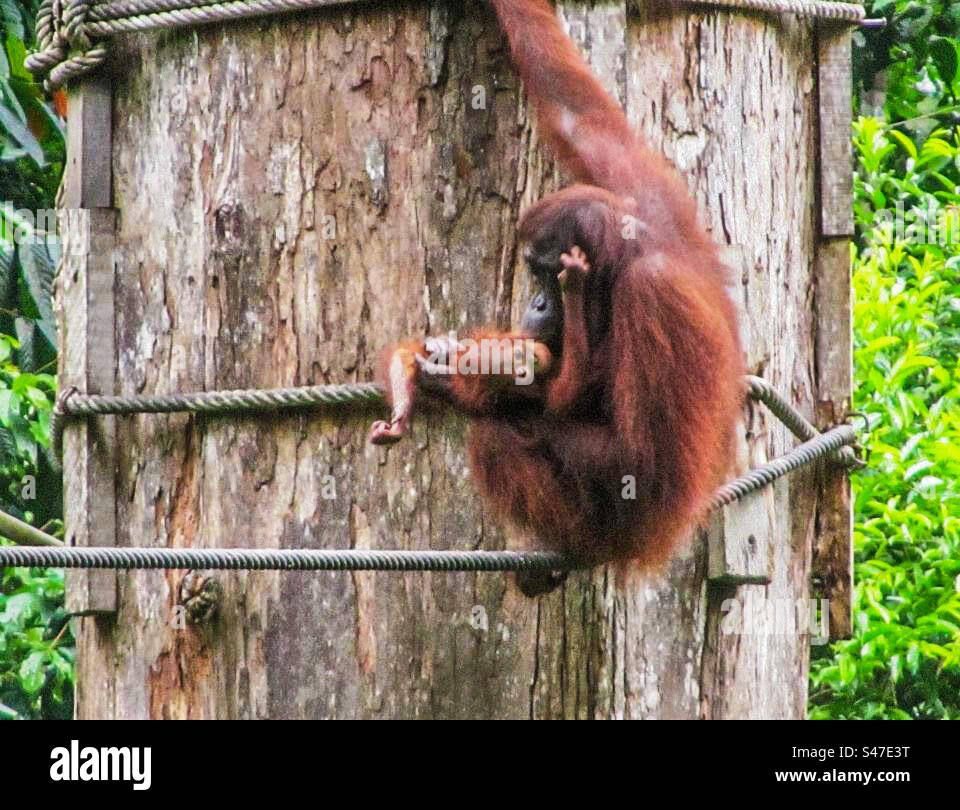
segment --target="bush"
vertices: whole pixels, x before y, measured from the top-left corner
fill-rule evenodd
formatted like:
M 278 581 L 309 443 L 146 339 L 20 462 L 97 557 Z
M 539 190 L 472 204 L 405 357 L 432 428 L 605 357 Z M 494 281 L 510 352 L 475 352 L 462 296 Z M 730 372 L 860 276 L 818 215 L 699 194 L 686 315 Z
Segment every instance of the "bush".
M 0 568 L 0 718 L 52 718 L 72 716 L 73 696 L 73 640 L 63 608 L 64 594 L 63 571 L 56 569 Z M 18 340 L 0 333 L 0 508 L 56 534 L 62 533 L 59 496 L 61 483 L 49 457 L 49 433 L 55 387 L 54 375 L 43 372 L 24 372 L 15 362 L 18 355 L 26 356 Z
M 870 16 L 887 18 L 886 28 L 856 31 L 853 37 L 855 92 L 858 107 L 863 112 L 881 113 L 881 109 L 871 110 L 874 105 L 880 106 L 887 120 L 904 122 L 906 127 L 921 136 L 929 132 L 936 122 L 927 116 L 936 113 L 960 120 L 954 107 L 960 99 L 960 6 L 954 0 L 874 0 L 865 4 Z
M 0 509 L 57 534 L 60 529 L 61 481 L 49 453 L 49 431 L 55 383 L 56 335 L 50 294 L 56 260 L 55 245 L 48 245 L 45 234 L 36 232 L 36 210 L 51 208 L 64 160 L 63 124 L 41 88 L 23 68 L 23 58 L 29 46 L 37 0 L 0 0 L 0 203 L 0 272 Z M 39 718 L 72 716 L 72 638 L 63 609 L 63 573 L 57 570 L 14 568 L 0 571 L 0 718 Z
M 960 346 L 960 248 L 956 231 L 948 244 L 918 244 L 915 223 L 943 225 L 948 217 L 958 215 L 956 188 L 943 180 L 943 171 L 955 172 L 960 162 L 957 134 L 938 129 L 918 145 L 874 119 L 859 119 L 854 130 L 859 163 L 856 185 L 856 216 L 861 239 L 853 254 L 856 392 L 853 407 L 868 417 L 871 431 L 864 441 L 870 467 L 855 478 L 855 589 L 853 638 L 815 652 L 811 675 L 811 718 L 960 718 L 960 433 L 958 357 Z M 899 228 L 887 211 L 900 202 L 905 220 Z
M 67 617 L 62 608 L 64 593 L 63 571 L 59 569 L 3 568 L 0 583 L 0 719 L 68 719 L 72 716 L 74 676 L 73 668 L 74 650 Z

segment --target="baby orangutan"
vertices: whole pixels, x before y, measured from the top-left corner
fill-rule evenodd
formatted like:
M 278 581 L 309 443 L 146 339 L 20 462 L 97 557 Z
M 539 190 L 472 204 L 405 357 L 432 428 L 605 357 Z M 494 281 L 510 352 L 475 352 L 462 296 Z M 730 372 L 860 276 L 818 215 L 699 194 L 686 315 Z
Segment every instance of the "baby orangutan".
M 377 420 L 371 427 L 369 441 L 376 445 L 394 444 L 410 431 L 414 411 L 417 388 L 456 405 L 460 411 L 477 415 L 490 412 L 496 401 L 535 401 L 542 397 L 543 390 L 537 378 L 549 374 L 553 366 L 553 355 L 546 345 L 523 335 L 491 331 L 478 334 L 466 341 L 459 341 L 452 337 L 430 337 L 417 341 L 409 341 L 396 345 L 389 350 L 382 378 L 386 380 L 387 396 L 392 408 L 390 421 Z

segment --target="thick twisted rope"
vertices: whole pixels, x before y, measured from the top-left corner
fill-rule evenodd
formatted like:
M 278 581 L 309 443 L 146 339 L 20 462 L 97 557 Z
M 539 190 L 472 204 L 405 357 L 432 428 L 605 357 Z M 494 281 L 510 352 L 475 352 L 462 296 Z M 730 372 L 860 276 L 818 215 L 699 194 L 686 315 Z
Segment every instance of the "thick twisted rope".
M 0 547 L 0 566 L 32 566 L 72 568 L 286 570 L 456 571 L 516 571 L 569 570 L 584 567 L 582 563 L 556 554 L 541 552 L 477 551 L 324 550 L 292 549 L 195 549 L 94 547 L 65 547 L 57 540 L 31 528 L 32 532 L 11 537 L 19 542 L 38 545 Z M 729 482 L 718 490 L 711 502 L 711 510 L 730 504 L 799 468 L 856 441 L 855 429 L 849 425 L 840 425 L 803 443 L 786 454 Z
M 138 413 L 194 412 L 209 414 L 235 414 L 307 407 L 331 408 L 356 407 L 386 407 L 383 387 L 375 383 L 350 383 L 344 384 L 272 389 L 254 389 L 163 395 L 107 396 L 83 394 L 72 388 L 62 392 L 54 409 L 51 425 L 51 439 L 58 457 L 62 452 L 63 429 L 70 418 L 97 415 L 127 415 Z M 766 381 L 759 377 L 748 375 L 746 381 L 750 396 L 763 403 L 800 439 L 806 441 L 820 435 L 816 428 Z M 850 448 L 849 455 L 837 455 L 837 460 L 850 467 L 860 464 Z
M 47 89 L 52 89 L 97 68 L 107 57 L 105 38 L 121 33 L 190 26 L 320 8 L 343 4 L 347 0 L 229 0 L 222 2 L 207 0 L 119 0 L 100 2 L 93 0 L 43 0 L 39 9 L 36 27 L 38 50 L 26 58 L 26 67 L 39 79 L 45 76 Z M 864 8 L 857 4 L 819 0 L 690 0 L 693 4 L 736 9 L 789 14 L 858 24 L 864 17 Z
M 768 381 L 754 375 L 747 375 L 746 379 L 748 384 L 750 395 L 755 399 L 763 402 L 776 417 L 799 439 L 807 441 L 819 435 L 819 431 L 796 409 L 773 388 Z M 833 456 L 835 460 L 847 467 L 862 467 L 866 465 L 858 457 L 851 446 L 842 446 Z
M 796 469 L 832 453 L 841 447 L 852 444 L 856 441 L 856 432 L 852 426 L 844 424 L 835 427 L 807 441 L 781 456 L 754 469 L 722 486 L 715 494 L 711 503 L 711 508 L 715 509 L 738 500 L 750 493 L 765 487 L 777 479 Z
M 764 12 L 774 14 L 791 14 L 796 16 L 830 20 L 842 22 L 858 23 L 865 18 L 865 8 L 860 4 L 841 2 L 832 2 L 828 0 L 686 0 L 695 4 L 743 10 Z
M 579 566 L 560 555 L 544 552 L 413 550 L 241 549 L 197 549 L 94 547 L 44 547 L 4 546 L 0 549 L 0 566 L 29 566 L 75 568 L 251 570 L 325 571 L 518 571 L 571 570 Z
M 59 398 L 51 419 L 51 440 L 58 457 L 62 452 L 62 434 L 67 420 L 72 417 L 110 414 L 125 415 L 144 413 L 193 412 L 209 414 L 232 414 L 309 407 L 326 408 L 350 406 L 386 406 L 383 387 L 373 382 L 272 389 L 252 389 L 149 396 L 104 396 L 80 394 L 74 389 L 68 389 Z

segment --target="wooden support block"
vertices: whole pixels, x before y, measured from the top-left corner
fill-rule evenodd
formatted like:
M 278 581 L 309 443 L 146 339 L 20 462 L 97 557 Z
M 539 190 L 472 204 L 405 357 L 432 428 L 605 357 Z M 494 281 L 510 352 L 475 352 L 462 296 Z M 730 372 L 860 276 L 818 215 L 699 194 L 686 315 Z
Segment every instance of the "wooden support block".
M 773 537 L 774 492 L 771 486 L 745 496 L 739 501 L 721 508 L 711 519 L 708 529 L 708 579 L 715 584 L 736 585 L 752 584 L 761 585 L 770 583 L 769 547 Z
M 852 313 L 850 241 L 844 238 L 823 241 L 819 242 L 817 255 L 815 308 L 817 319 L 816 348 L 818 400 L 838 403 L 845 408 L 849 403 L 852 390 Z M 844 418 L 846 410 L 825 415 L 831 418 Z M 836 424 L 832 421 L 817 424 L 820 429 Z
M 850 26 L 827 21 L 819 21 L 817 29 L 819 124 L 819 150 L 820 234 L 825 237 L 848 236 L 853 235 L 853 165 L 851 137 L 852 99 L 851 31 Z
M 707 530 L 708 565 L 707 576 L 711 582 L 722 585 L 765 584 L 770 581 L 771 544 L 776 542 L 774 488 L 769 486 L 746 495 L 739 500 L 718 509 L 712 514 Z M 762 448 L 759 443 L 751 444 L 741 437 L 737 449 L 737 472 L 743 472 L 766 461 L 766 457 L 759 457 L 758 453 Z
M 62 255 L 58 284 L 60 323 L 60 391 L 73 386 L 86 393 L 115 394 L 114 267 L 115 212 L 111 206 L 111 99 L 109 83 L 95 78 L 70 91 L 68 106 L 67 166 L 60 212 Z M 67 543 L 78 546 L 116 546 L 115 461 L 115 428 L 112 416 L 72 421 L 64 432 L 64 515 Z M 67 604 L 70 611 L 90 610 L 114 613 L 118 601 L 115 570 L 73 570 L 68 575 Z
M 842 468 L 833 465 L 827 468 L 820 485 L 820 503 L 817 525 L 817 543 L 814 550 L 813 575 L 817 582 L 816 595 L 829 600 L 829 640 L 850 638 L 852 634 L 853 552 L 853 524 L 851 486 L 848 476 Z

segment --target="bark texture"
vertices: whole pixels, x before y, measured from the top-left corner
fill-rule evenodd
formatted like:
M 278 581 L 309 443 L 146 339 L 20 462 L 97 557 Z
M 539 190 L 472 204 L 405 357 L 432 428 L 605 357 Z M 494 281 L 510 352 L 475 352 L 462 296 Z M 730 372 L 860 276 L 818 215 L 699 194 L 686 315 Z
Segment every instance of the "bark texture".
M 519 211 L 559 181 L 530 127 L 530 115 L 490 9 L 470 2 L 357 4 L 309 14 L 117 40 L 113 144 L 117 393 L 130 394 L 371 380 L 381 349 L 398 337 L 514 321 L 529 292 L 518 266 L 514 231 Z M 259 718 L 392 717 L 803 717 L 809 639 L 762 619 L 746 635 L 720 632 L 724 600 L 806 599 L 817 492 L 812 472 L 800 472 L 758 497 L 745 518 L 733 508 L 721 519 L 727 542 L 746 544 L 737 559 L 772 579 L 769 587 L 708 585 L 704 532 L 661 577 L 620 587 L 607 569 L 572 576 L 562 590 L 535 603 L 523 598 L 505 574 L 220 573 L 226 595 L 216 624 L 177 630 L 171 623 L 181 571 L 121 573 L 116 619 L 83 620 L 78 652 L 79 717 Z M 816 392 L 812 301 L 816 234 L 814 44 L 808 22 L 688 9 L 653 18 L 616 3 L 592 7 L 566 2 L 561 10 L 609 88 L 623 101 L 633 122 L 683 171 L 717 240 L 730 247 L 749 363 L 811 414 Z M 118 545 L 493 549 L 517 543 L 485 516 L 469 482 L 463 447 L 465 423 L 453 417 L 417 422 L 413 437 L 388 452 L 365 444 L 368 417 L 326 421 L 309 415 L 249 418 L 145 415 L 116 421 Z M 745 414 L 742 467 L 776 456 L 794 443 L 785 429 L 759 406 Z M 745 520 L 755 527 L 747 538 L 734 536 Z

